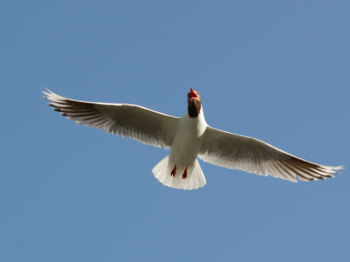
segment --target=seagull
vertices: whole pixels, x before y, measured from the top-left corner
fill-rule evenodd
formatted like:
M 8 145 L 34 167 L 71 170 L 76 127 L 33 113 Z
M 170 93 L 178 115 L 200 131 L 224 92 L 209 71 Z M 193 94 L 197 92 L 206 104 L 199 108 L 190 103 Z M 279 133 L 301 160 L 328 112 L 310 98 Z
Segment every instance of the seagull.
M 236 169 L 265 176 L 270 176 L 294 182 L 297 182 L 297 177 L 301 181 L 315 181 L 339 174 L 336 170 L 343 169 L 343 166 L 327 166 L 314 163 L 301 159 L 260 140 L 250 137 L 235 134 L 216 129 L 208 125 L 205 120 L 201 98 L 199 92 L 194 90 L 190 86 L 190 91 L 187 95 L 187 110 L 181 118 L 168 115 L 141 106 L 130 104 L 89 102 L 71 99 L 60 96 L 47 89 L 44 98 L 50 101 L 49 105 L 62 115 L 79 124 L 103 130 L 107 133 L 130 138 L 159 148 L 170 149 L 170 153 L 153 168 L 152 172 L 159 181 L 166 186 L 179 189 L 190 190 L 202 187 L 206 184 L 206 180 L 197 158 L 214 165 L 232 169 Z

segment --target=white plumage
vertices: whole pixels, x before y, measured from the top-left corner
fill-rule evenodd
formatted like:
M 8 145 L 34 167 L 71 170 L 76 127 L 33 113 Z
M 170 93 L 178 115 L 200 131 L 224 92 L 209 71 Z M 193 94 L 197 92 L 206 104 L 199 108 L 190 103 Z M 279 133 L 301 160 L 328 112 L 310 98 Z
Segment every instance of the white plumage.
M 324 179 L 328 177 L 333 177 L 342 166 L 328 166 L 312 163 L 296 157 L 257 139 L 238 135 L 219 130 L 208 126 L 205 120 L 199 92 L 191 91 L 188 95 L 188 109 L 182 118 L 175 117 L 160 113 L 137 105 L 125 104 L 95 103 L 69 99 L 58 95 L 50 91 L 44 92 L 45 98 L 49 100 L 56 111 L 79 124 L 97 128 L 109 133 L 127 137 L 158 147 L 171 149 L 170 154 L 157 164 L 152 171 L 155 177 L 163 184 L 170 187 L 189 190 L 202 187 L 207 183 L 196 156 L 204 161 L 216 165 L 232 169 L 237 169 L 265 176 L 269 175 L 297 183 L 297 177 L 301 181 Z

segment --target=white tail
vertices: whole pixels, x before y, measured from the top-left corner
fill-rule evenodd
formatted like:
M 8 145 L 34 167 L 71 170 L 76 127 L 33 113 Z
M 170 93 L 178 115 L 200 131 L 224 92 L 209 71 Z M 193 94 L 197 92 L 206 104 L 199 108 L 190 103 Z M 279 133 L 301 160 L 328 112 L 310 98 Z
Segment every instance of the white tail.
M 201 168 L 197 160 L 190 166 L 188 168 L 187 175 L 187 179 L 182 179 L 183 170 L 179 170 L 175 176 L 175 177 L 171 176 L 171 172 L 175 164 L 169 161 L 169 154 L 155 166 L 152 171 L 154 175 L 160 182 L 166 186 L 179 189 L 189 190 L 196 189 L 202 187 L 206 184 L 206 180 Z

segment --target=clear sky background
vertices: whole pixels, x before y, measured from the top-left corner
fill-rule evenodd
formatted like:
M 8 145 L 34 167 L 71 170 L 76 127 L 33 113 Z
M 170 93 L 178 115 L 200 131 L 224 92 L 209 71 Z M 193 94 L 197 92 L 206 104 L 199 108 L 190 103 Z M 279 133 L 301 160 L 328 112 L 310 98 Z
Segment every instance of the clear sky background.
M 350 261 L 350 177 L 349 142 L 350 126 L 350 1 L 34 1 L 0 1 L 0 84 L 1 92 L 0 129 L 1 134 L 0 163 L 0 261 L 52 262 L 87 261 Z M 227 131 L 258 138 L 299 157 L 324 165 L 344 165 L 343 174 L 325 181 L 292 183 L 284 180 L 225 169 L 199 161 L 208 182 L 205 187 L 194 191 L 183 191 L 165 187 L 154 178 L 151 169 L 170 152 L 128 139 L 110 135 L 98 130 L 75 124 L 50 109 L 40 93 L 46 87 L 59 94 L 70 98 L 98 102 L 131 103 L 176 116 L 185 115 L 190 85 L 200 92 L 208 125 Z

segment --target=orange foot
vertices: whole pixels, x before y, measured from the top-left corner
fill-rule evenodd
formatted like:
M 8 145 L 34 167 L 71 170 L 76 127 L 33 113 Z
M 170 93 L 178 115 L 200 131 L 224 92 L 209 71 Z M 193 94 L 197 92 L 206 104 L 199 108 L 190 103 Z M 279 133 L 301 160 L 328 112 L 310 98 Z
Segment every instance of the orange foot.
M 176 164 L 171 172 L 171 176 L 175 177 L 176 172 L 177 168 Z
M 185 168 L 184 172 L 182 176 L 182 179 L 186 179 L 187 177 L 187 173 L 188 167 L 186 167 L 186 170 Z

